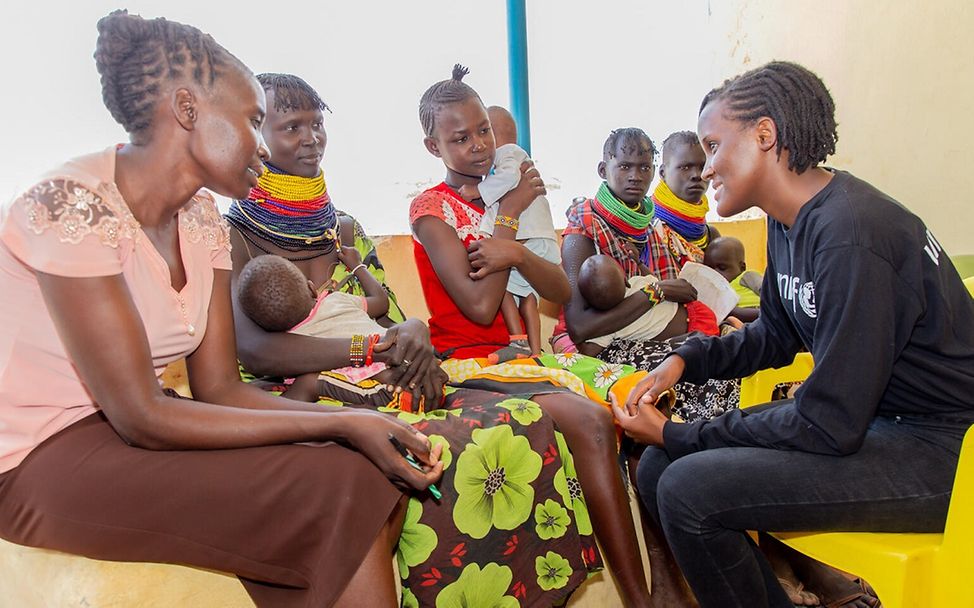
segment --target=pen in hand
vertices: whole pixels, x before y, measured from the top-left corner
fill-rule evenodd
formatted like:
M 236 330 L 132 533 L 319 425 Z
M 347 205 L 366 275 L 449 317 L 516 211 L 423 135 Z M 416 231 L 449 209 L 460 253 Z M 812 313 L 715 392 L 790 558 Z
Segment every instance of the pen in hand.
M 422 467 L 412 454 L 411 455 L 393 434 L 389 432 L 388 436 L 388 440 L 402 457 L 415 469 L 422 471 Z M 428 488 L 431 494 L 438 500 L 442 498 L 442 494 L 434 484 L 430 484 Z

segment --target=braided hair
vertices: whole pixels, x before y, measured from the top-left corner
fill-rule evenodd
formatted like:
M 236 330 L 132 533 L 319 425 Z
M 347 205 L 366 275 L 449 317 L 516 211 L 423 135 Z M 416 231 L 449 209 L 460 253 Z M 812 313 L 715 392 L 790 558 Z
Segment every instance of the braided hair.
M 152 115 L 166 82 L 188 77 L 205 88 L 209 88 L 232 67 L 245 68 L 242 63 L 217 43 L 213 38 L 194 27 L 162 18 L 146 19 L 123 10 L 117 10 L 99 20 L 97 27 L 99 33 L 94 56 L 101 79 L 103 101 L 113 118 L 130 134 L 137 136 L 146 134 L 152 126 Z
M 640 154 L 648 152 L 655 161 L 658 151 L 652 139 L 641 129 L 634 127 L 618 129 L 611 131 L 603 146 L 603 160 L 607 161 L 611 158 L 615 157 L 617 152 L 621 150 L 633 150 Z
M 775 61 L 730 79 L 707 94 L 700 107 L 701 113 L 708 104 L 718 101 L 725 101 L 724 116 L 735 121 L 753 123 L 763 117 L 768 117 L 775 122 L 778 134 L 776 151 L 779 159 L 784 149 L 789 151 L 788 169 L 800 174 L 824 161 L 834 153 L 838 138 L 832 97 L 822 80 L 811 71 L 795 63 Z
M 300 77 L 294 75 L 281 73 L 263 73 L 256 76 L 265 92 L 274 92 L 274 110 L 283 113 L 293 110 L 310 110 L 331 111 L 329 107 L 320 97 L 316 90 Z
M 419 106 L 419 117 L 426 137 L 432 137 L 435 124 L 435 115 L 443 106 L 464 101 L 471 98 L 482 99 L 473 88 L 461 81 L 470 72 L 467 68 L 459 64 L 455 64 L 452 73 L 451 79 L 440 81 L 429 87 L 422 96 Z
M 700 146 L 698 135 L 693 131 L 685 130 L 672 133 L 665 138 L 661 145 L 663 162 L 665 161 L 674 146 L 679 145 Z

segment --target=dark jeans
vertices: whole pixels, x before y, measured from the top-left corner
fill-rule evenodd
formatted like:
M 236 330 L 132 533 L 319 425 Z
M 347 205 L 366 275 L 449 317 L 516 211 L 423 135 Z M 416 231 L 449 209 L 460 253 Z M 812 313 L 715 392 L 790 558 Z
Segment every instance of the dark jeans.
M 672 462 L 662 448 L 647 448 L 639 462 L 638 477 L 639 495 L 662 528 L 683 573 L 703 608 L 793 607 L 764 558 L 745 531 L 804 531 L 942 532 L 944 526 L 961 441 L 929 429 L 912 426 L 887 418 L 877 418 L 871 425 L 860 451 L 848 456 L 827 456 L 801 452 L 749 447 L 729 447 L 697 452 Z

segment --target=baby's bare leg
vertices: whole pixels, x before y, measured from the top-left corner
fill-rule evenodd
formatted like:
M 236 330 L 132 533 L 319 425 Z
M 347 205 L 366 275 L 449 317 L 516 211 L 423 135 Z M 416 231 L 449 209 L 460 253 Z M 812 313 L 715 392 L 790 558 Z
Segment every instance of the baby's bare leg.
M 537 297 L 532 293 L 522 298 L 519 307 L 519 314 L 520 318 L 523 322 L 532 356 L 536 356 L 540 354 L 541 348 L 541 323 L 539 307 Z
M 510 335 L 518 335 L 522 334 L 521 317 L 518 306 L 513 296 L 510 292 L 506 292 L 501 303 L 501 313 L 505 323 L 507 330 Z
M 501 313 L 508 331 L 510 338 L 509 344 L 488 355 L 488 361 L 492 364 L 503 363 L 514 359 L 527 357 L 531 354 L 529 345 L 524 334 L 522 334 L 521 315 L 514 297 L 511 293 L 506 292 L 501 304 Z

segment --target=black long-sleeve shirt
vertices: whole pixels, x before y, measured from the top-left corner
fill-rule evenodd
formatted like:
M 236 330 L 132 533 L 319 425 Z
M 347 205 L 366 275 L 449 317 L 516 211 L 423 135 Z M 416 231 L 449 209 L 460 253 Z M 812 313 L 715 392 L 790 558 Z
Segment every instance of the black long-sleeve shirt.
M 709 378 L 729 379 L 788 364 L 803 345 L 813 354 L 815 369 L 790 402 L 751 413 L 736 410 L 709 421 L 664 425 L 664 444 L 672 458 L 696 451 L 727 446 L 757 446 L 839 455 L 854 453 L 861 445 L 870 422 L 877 416 L 899 417 L 903 423 L 944 433 L 956 440 L 974 421 L 974 302 L 949 259 L 923 222 L 893 199 L 846 172 L 836 172 L 827 186 L 802 207 L 792 228 L 768 219 L 768 263 L 761 294 L 760 319 L 723 338 L 692 339 L 675 352 L 686 361 L 685 381 L 700 383 Z

